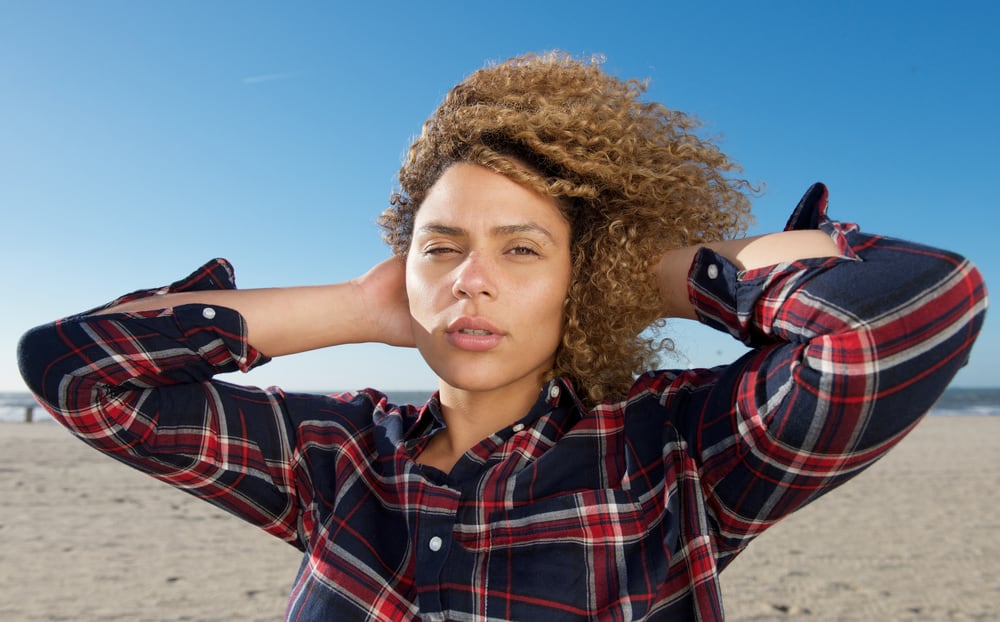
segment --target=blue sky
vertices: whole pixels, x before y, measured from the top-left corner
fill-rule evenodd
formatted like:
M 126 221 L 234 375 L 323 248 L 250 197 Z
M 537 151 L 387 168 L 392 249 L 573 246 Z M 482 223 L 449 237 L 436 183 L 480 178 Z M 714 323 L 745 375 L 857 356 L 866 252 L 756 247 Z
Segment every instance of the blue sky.
M 23 390 L 15 362 L 16 339 L 31 326 L 99 304 L 126 291 L 171 282 L 215 255 L 234 261 L 240 287 L 312 284 L 350 279 L 387 255 L 374 220 L 392 191 L 403 151 L 450 86 L 484 63 L 527 52 L 560 49 L 576 54 L 604 54 L 609 73 L 651 80 L 648 97 L 698 116 L 750 179 L 765 183 L 767 191 L 755 201 L 758 233 L 780 229 L 799 196 L 812 181 L 824 180 L 831 188 L 831 215 L 866 229 L 961 251 L 978 264 L 994 290 L 1000 291 L 996 198 L 1000 56 L 995 29 L 1000 16 L 997 2 L 866 2 L 504 2 L 25 2 L 0 1 L 0 209 L 5 223 L 0 251 L 4 300 L 0 339 L 0 390 Z M 416 352 L 379 346 L 347 346 L 281 359 L 234 381 L 299 389 L 426 389 L 436 384 Z M 709 365 L 729 360 L 743 350 L 728 338 L 683 321 L 670 330 L 682 352 L 666 366 Z M 1000 386 L 1000 335 L 991 316 L 969 362 L 954 384 L 963 386 Z

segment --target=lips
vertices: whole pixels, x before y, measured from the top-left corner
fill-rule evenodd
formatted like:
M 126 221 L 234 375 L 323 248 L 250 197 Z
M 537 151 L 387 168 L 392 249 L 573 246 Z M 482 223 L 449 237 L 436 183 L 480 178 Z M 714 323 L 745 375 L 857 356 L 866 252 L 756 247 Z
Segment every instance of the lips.
M 469 335 L 485 335 L 494 334 L 489 331 L 482 329 L 462 329 L 458 332 Z
M 456 333 L 477 334 L 484 335 L 489 334 L 502 335 L 503 331 L 487 320 L 479 317 L 462 316 L 452 321 L 446 328 L 446 332 L 451 333 Z
M 462 316 L 450 323 L 445 331 L 448 342 L 457 349 L 475 352 L 481 352 L 491 350 L 500 344 L 506 334 L 490 322 L 482 318 Z

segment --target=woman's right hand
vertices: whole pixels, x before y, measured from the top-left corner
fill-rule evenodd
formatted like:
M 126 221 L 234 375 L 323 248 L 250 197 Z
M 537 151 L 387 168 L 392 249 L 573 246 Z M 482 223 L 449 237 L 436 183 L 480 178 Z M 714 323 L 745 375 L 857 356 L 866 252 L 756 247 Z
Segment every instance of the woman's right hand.
M 362 276 L 355 278 L 350 282 L 359 290 L 359 298 L 362 302 L 371 335 L 368 341 L 379 342 L 394 346 L 411 347 L 415 345 L 405 284 L 405 261 L 403 257 L 394 256 L 379 263 Z

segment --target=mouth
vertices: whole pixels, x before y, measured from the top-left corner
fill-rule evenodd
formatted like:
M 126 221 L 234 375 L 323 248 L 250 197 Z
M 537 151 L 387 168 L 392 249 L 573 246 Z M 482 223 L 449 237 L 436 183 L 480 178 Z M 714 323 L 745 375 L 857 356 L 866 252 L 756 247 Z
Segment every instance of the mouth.
M 496 335 L 501 336 L 505 333 L 485 318 L 466 316 L 461 316 L 449 323 L 445 331 L 450 333 L 474 336 L 485 336 Z
M 456 331 L 459 333 L 467 335 L 484 336 L 495 334 L 490 331 L 483 329 L 470 329 L 466 328 Z
M 484 352 L 494 349 L 504 341 L 506 334 L 487 320 L 480 318 L 463 316 L 450 323 L 446 330 L 446 338 L 451 345 L 458 349 L 473 352 Z

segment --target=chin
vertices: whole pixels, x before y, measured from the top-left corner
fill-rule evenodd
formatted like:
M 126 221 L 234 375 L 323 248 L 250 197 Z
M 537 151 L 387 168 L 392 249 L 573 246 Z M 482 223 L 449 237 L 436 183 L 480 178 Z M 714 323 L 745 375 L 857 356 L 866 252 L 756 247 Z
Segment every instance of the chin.
M 442 383 L 452 388 L 468 392 L 489 392 L 510 384 L 510 381 L 496 374 L 470 374 L 468 370 L 456 373 L 438 373 L 437 376 Z
M 442 384 L 457 390 L 472 393 L 485 393 L 500 390 L 513 390 L 517 391 L 526 390 L 529 386 L 532 391 L 538 391 L 544 384 L 544 371 L 540 370 L 521 371 L 513 370 L 499 370 L 492 368 L 473 370 L 468 365 L 460 369 L 434 371 Z
M 422 357 L 443 385 L 466 392 L 490 392 L 498 389 L 531 386 L 541 387 L 544 383 L 545 373 L 551 369 L 554 360 L 544 360 L 533 366 L 524 361 L 519 365 L 513 365 L 509 357 L 479 354 L 454 356 L 454 353 L 433 352 L 421 349 Z M 437 356 L 427 356 L 433 354 Z

